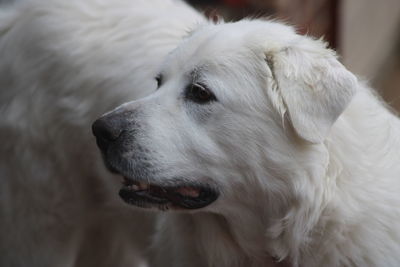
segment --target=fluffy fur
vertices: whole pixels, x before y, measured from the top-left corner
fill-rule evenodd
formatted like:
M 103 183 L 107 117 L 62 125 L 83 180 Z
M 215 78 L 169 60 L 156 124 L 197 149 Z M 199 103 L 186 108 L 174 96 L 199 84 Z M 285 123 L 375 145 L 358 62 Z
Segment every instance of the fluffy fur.
M 154 77 L 164 56 L 175 47 L 182 37 L 203 18 L 183 3 L 171 0 L 113 0 L 61 0 L 39 1 L 20 1 L 0 7 L 0 140 L 0 266 L 9 267 L 36 266 L 141 266 L 140 250 L 147 242 L 146 232 L 152 225 L 151 218 L 122 204 L 117 194 L 120 177 L 115 177 L 105 170 L 90 128 L 93 121 L 104 112 L 128 100 L 141 97 L 155 90 L 156 84 Z
M 0 266 L 105 265 L 126 266 L 129 261 L 136 267 L 141 247 L 137 215 L 119 204 L 113 191 L 117 182 L 104 170 L 90 134 L 90 124 L 96 116 L 127 100 L 137 99 L 154 91 L 156 84 L 153 78 L 160 72 L 164 75 L 161 87 L 148 97 L 122 105 L 118 110 L 135 110 L 133 121 L 140 126 L 135 142 L 147 148 L 153 170 L 147 179 L 152 182 L 174 183 L 173 177 L 185 177 L 187 181 L 209 182 L 222 193 L 217 201 L 197 212 L 167 212 L 159 214 L 152 246 L 151 266 L 274 266 L 281 260 L 292 266 L 400 266 L 400 236 L 400 122 L 368 87 L 361 83 L 336 60 L 335 54 L 320 41 L 297 35 L 292 28 L 278 23 L 258 20 L 211 25 L 191 9 L 179 2 L 161 1 L 52 0 L 47 2 L 29 1 L 2 10 L 0 17 L 0 62 L 1 106 L 0 134 L 2 138 L 0 172 L 2 178 L 0 210 L 1 217 Z M 203 83 L 215 93 L 218 102 L 200 106 L 182 97 L 185 87 L 195 81 Z M 118 244 L 118 249 L 93 256 L 104 244 Z M 97 240 L 99 233 L 104 233 L 104 240 Z

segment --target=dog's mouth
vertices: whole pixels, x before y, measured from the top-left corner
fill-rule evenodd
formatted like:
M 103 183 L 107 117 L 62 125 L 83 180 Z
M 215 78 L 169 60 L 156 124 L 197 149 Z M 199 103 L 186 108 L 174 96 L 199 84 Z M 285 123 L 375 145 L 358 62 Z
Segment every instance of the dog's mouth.
M 186 184 L 178 186 L 163 186 L 142 182 L 136 181 L 130 178 L 124 177 L 123 186 L 119 193 L 120 196 L 126 203 L 146 208 L 151 208 L 155 207 L 164 210 L 171 208 L 180 209 L 199 209 L 208 206 L 218 198 L 218 194 L 217 191 L 207 186 L 203 186 Z

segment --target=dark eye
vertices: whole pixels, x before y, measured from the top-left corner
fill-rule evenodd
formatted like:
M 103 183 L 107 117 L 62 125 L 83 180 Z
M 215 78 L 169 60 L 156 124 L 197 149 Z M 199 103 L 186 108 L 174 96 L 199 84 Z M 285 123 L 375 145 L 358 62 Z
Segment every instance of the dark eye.
M 161 86 L 162 82 L 162 78 L 163 78 L 161 74 L 160 74 L 156 76 L 155 79 L 157 83 L 157 89 Z
M 197 84 L 192 84 L 187 88 L 186 93 L 186 99 L 188 99 L 199 104 L 204 104 L 212 101 L 216 101 L 217 100 L 214 94 L 207 88 L 203 85 L 196 83 Z

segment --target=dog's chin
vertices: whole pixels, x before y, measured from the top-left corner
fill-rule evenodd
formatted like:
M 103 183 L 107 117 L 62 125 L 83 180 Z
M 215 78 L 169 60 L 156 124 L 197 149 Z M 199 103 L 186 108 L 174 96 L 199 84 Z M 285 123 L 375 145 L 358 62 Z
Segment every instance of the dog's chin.
M 191 184 L 186 182 L 176 182 L 172 185 L 165 186 L 157 184 L 136 181 L 130 178 L 124 177 L 123 187 L 119 192 L 120 197 L 127 203 L 144 208 L 156 208 L 162 210 L 174 209 L 179 210 L 189 209 L 191 210 L 204 208 L 214 202 L 218 197 L 218 192 L 214 189 L 206 185 Z

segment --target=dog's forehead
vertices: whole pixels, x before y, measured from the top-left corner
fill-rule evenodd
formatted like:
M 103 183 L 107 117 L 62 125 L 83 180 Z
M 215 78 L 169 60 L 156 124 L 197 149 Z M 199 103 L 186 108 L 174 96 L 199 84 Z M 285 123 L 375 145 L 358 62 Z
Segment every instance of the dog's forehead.
M 211 25 L 203 27 L 186 40 L 184 40 L 180 46 L 171 54 L 170 61 L 170 67 L 177 69 L 181 69 L 189 70 L 204 65 L 209 65 L 212 61 L 213 65 L 225 60 L 229 57 L 231 60 L 235 58 L 231 56 L 232 54 L 245 53 L 246 49 L 243 42 L 239 37 L 240 33 L 238 32 L 227 31 L 224 27 L 220 27 Z M 221 38 L 223 34 L 223 38 Z
M 253 56 L 256 54 L 262 58 L 263 49 L 268 43 L 277 46 L 282 46 L 296 35 L 292 28 L 275 22 L 253 20 L 255 21 L 244 21 L 221 24 L 210 24 L 202 26 L 190 34 L 190 36 L 181 43 L 170 55 L 167 63 L 170 70 L 190 70 L 203 65 L 217 65 L 236 60 L 239 61 L 248 56 Z

